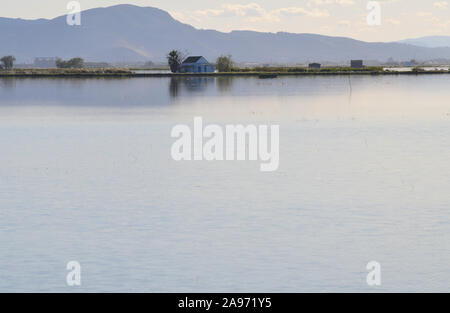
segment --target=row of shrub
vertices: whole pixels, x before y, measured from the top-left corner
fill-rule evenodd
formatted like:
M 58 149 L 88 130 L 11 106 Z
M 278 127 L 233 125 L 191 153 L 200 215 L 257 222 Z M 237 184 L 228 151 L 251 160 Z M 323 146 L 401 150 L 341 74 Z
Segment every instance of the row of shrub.
M 248 68 L 250 67 L 242 68 L 234 67 L 230 70 L 233 72 L 255 72 L 292 73 L 305 73 L 312 72 L 310 73 L 323 72 L 383 72 L 383 67 L 366 67 L 362 68 L 340 67 L 326 67 L 319 69 L 315 69 L 303 67 L 260 67 Z
M 129 74 L 133 72 L 129 69 L 123 68 L 100 68 L 96 69 L 80 68 L 67 68 L 55 69 L 57 68 L 51 69 L 19 69 L 17 68 L 8 72 L 11 74 L 18 74 L 31 75 L 35 74 L 42 75 L 49 75 L 80 74 L 80 75 L 85 74 L 85 75 L 90 74 Z

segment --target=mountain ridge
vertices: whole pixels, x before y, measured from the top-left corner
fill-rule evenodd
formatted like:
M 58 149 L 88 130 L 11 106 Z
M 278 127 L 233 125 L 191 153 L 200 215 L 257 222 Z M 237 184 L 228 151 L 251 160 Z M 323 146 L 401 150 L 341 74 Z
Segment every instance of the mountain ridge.
M 399 41 L 400 43 L 404 43 L 413 45 L 417 46 L 433 48 L 440 47 L 450 47 L 450 36 L 427 36 L 423 37 L 407 39 Z
M 398 42 L 389 43 L 381 42 L 367 42 L 345 37 L 336 37 L 307 33 L 291 33 L 285 32 L 269 33 L 244 30 L 238 30 L 227 33 L 209 29 L 198 29 L 175 19 L 166 11 L 156 8 L 125 4 L 102 8 L 96 8 L 83 11 L 81 17 L 81 26 L 67 26 L 65 15 L 50 19 L 25 20 L 21 19 L 0 18 L 0 35 L 6 44 L 0 45 L 0 55 L 15 55 L 18 61 L 31 62 L 35 57 L 56 56 L 64 58 L 81 57 L 88 61 L 105 61 L 109 62 L 130 61 L 163 61 L 168 50 L 177 49 L 197 55 L 203 55 L 212 61 L 222 54 L 231 54 L 236 61 L 262 63 L 290 63 L 314 61 L 346 62 L 351 59 L 384 60 L 391 58 L 398 60 L 408 60 L 412 59 L 425 60 L 450 58 L 450 47 L 427 48 Z

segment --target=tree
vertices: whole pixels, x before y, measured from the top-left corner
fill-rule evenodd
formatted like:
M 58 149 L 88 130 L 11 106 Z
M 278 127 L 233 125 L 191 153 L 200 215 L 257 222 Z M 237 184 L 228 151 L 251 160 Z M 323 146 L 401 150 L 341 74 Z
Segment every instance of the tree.
M 169 52 L 167 56 L 168 64 L 172 73 L 175 73 L 179 71 L 181 63 L 182 63 L 183 57 L 181 52 L 176 50 L 173 50 Z
M 7 70 L 12 69 L 16 60 L 17 59 L 13 56 L 5 56 L 1 58 L 0 61 L 3 65 L 2 66 L 3 69 Z
M 59 68 L 83 68 L 84 66 L 84 60 L 81 58 L 72 58 L 71 60 L 65 61 L 61 59 L 57 59 L 56 62 L 56 66 Z
M 221 72 L 231 72 L 233 67 L 232 55 L 225 56 L 223 55 L 219 57 L 216 62 L 218 71 Z
M 154 62 L 150 61 L 146 61 L 148 62 L 145 62 L 144 67 L 147 68 L 151 68 L 155 66 Z
M 59 58 L 56 60 L 56 64 L 57 68 L 68 68 L 68 63 L 67 61 L 63 61 L 63 60 Z
M 72 58 L 69 62 L 71 68 L 83 68 L 84 66 L 84 60 L 81 58 Z

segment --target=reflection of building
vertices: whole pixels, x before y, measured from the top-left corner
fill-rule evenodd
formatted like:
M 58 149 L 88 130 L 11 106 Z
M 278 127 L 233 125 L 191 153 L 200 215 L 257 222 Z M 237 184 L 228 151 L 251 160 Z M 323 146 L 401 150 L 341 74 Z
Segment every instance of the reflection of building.
M 56 68 L 56 62 L 57 58 L 55 57 L 39 57 L 34 59 L 34 67 L 39 68 Z
M 362 68 L 364 67 L 363 62 L 363 60 L 351 60 L 351 67 L 354 68 Z
M 200 56 L 191 56 L 186 59 L 181 65 L 180 70 L 181 73 L 212 73 L 216 70 L 214 65 L 209 63 L 204 57 Z
M 310 69 L 319 69 L 321 68 L 321 64 L 317 63 L 310 63 L 309 66 Z
M 181 92 L 186 91 L 189 93 L 202 92 L 206 91 L 208 88 L 208 86 L 213 86 L 215 78 L 211 77 L 172 77 L 169 84 L 169 92 L 172 98 L 177 98 Z
M 209 84 L 214 82 L 214 78 L 210 77 L 187 77 L 189 78 L 183 79 L 183 83 L 186 90 L 194 92 L 201 91 L 205 91 L 207 88 L 208 84 Z

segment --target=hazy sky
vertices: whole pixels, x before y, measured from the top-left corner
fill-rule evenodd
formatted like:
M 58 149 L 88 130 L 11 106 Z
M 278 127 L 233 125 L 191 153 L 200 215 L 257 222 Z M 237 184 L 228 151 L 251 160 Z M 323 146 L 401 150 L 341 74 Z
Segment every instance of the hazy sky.
M 115 0 L 79 0 L 82 10 L 102 6 L 108 6 L 125 3 L 156 7 L 167 11 L 179 20 L 199 28 L 215 29 L 225 32 L 237 29 L 242 29 L 272 32 L 283 31 L 299 33 L 316 33 L 335 36 L 346 36 L 368 41 L 390 41 L 407 38 L 431 35 L 450 35 L 450 0 L 380 0 L 381 10 L 381 26 L 368 26 L 367 21 L 368 9 L 366 0 L 242 0 L 238 1 L 234 0 L 131 0 L 127 1 Z M 69 0 L 1 0 L 0 17 L 31 18 L 51 18 L 67 13 L 66 6 Z

